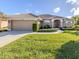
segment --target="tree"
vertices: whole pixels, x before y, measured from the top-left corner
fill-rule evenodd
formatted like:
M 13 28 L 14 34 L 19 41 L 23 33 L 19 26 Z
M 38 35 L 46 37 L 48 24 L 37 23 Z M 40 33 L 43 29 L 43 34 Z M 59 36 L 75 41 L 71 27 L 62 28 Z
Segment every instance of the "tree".
M 75 21 L 74 28 L 75 29 L 79 30 L 79 15 L 75 16 L 73 16 L 72 19 L 73 20 Z
M 75 16 L 74 17 L 73 15 L 72 20 L 74 20 L 76 25 L 79 25 L 79 15 Z

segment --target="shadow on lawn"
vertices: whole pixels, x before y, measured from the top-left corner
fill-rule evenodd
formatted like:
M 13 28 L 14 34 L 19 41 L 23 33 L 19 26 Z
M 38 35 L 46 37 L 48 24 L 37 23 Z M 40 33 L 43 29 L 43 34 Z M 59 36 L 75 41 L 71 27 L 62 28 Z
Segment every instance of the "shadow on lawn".
M 79 31 L 75 31 L 77 32 L 70 32 L 70 34 L 73 34 L 78 36 L 79 35 Z
M 66 33 L 73 34 L 78 36 L 79 35 L 79 31 L 71 32 L 73 31 L 64 31 L 64 33 Z
M 62 46 L 58 51 L 57 55 L 56 53 L 56 58 L 54 59 L 79 59 L 79 40 L 78 42 L 72 41 L 69 42 L 63 45 Z

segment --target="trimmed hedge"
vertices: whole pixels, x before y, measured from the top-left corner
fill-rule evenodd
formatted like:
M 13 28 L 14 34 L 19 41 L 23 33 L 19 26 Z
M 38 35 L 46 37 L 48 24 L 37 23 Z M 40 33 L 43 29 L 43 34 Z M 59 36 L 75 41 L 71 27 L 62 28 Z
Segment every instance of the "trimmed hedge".
M 33 32 L 35 32 L 39 31 L 39 24 L 35 23 L 33 23 L 32 30 L 33 28 Z
M 37 32 L 56 32 L 58 30 L 54 29 L 42 29 Z

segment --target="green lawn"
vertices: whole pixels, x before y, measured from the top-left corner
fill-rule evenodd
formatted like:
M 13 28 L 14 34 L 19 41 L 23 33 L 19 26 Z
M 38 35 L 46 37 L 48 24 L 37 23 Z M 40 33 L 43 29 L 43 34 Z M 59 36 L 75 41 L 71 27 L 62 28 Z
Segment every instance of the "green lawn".
M 79 36 L 75 34 L 69 33 L 63 33 L 59 34 L 33 34 L 25 36 L 14 42 L 0 49 L 0 59 L 79 59 L 79 41 L 78 43 Z

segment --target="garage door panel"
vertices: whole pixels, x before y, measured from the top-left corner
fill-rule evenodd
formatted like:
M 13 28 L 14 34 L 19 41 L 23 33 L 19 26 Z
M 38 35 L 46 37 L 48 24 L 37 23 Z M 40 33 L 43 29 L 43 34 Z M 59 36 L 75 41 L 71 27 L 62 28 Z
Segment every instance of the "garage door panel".
M 20 21 L 16 20 L 18 21 L 12 21 L 12 29 L 15 30 L 23 30 L 32 31 L 32 27 L 33 21 L 25 21 L 21 20 L 23 21 L 19 20 Z

